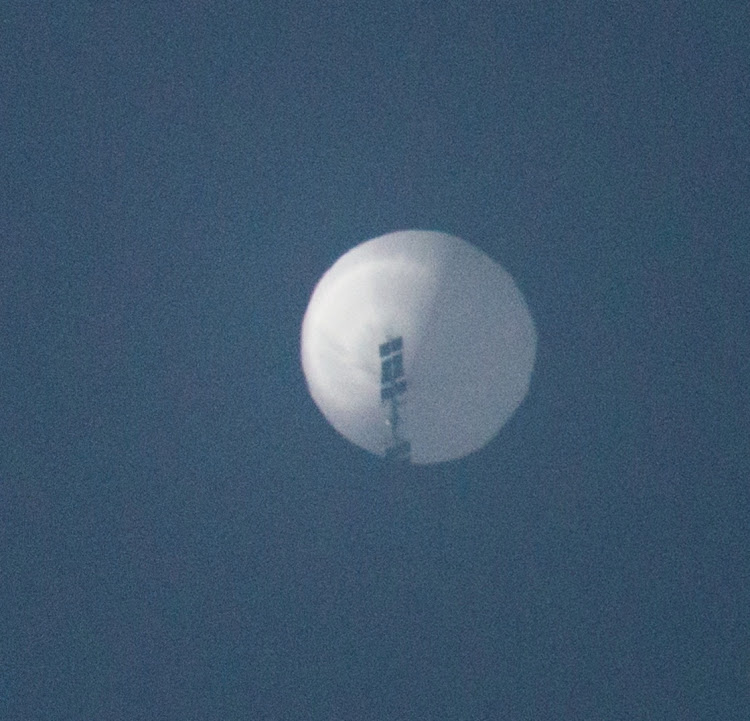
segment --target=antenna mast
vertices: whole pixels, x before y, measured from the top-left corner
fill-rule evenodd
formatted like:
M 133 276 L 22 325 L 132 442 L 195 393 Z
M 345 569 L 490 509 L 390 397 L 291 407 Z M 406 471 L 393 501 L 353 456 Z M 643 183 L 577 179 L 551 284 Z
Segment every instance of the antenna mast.
M 405 393 L 407 385 L 404 376 L 403 349 L 403 337 L 399 336 L 388 340 L 379 346 L 379 353 L 381 361 L 381 402 L 388 405 L 388 418 L 387 422 L 391 431 L 391 439 L 385 453 L 386 459 L 408 463 L 410 459 L 411 447 L 409 441 L 401 436 L 399 408 L 401 404 L 401 396 Z

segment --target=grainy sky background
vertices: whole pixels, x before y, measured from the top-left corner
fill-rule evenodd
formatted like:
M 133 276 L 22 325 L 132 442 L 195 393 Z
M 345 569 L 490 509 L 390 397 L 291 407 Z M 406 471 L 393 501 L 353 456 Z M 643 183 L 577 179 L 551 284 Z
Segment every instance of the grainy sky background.
M 750 712 L 750 392 L 750 11 L 746 2 L 534 2 L 284 2 L 21 2 L 5 0 L 0 9 L 0 719 L 20 720 L 437 720 L 746 721 Z M 530 394 L 512 421 L 488 447 L 464 461 L 394 473 L 335 434 L 308 398 L 298 359 L 300 322 L 315 282 L 339 255 L 364 239 L 402 228 L 438 229 L 464 237 L 502 263 L 522 288 L 538 326 L 539 352 Z

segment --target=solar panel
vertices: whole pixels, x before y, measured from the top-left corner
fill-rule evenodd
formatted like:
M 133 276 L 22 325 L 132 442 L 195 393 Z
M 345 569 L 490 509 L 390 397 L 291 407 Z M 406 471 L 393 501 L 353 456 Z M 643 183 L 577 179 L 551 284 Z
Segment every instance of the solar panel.
M 381 358 L 400 352 L 403 347 L 403 337 L 400 336 L 380 344 L 379 353 Z
M 388 459 L 400 461 L 410 461 L 411 445 L 401 435 L 399 413 L 399 396 L 405 393 L 407 387 L 406 382 L 403 355 L 403 337 L 399 337 L 389 340 L 379 345 L 379 352 L 381 360 L 381 402 L 389 402 L 390 407 L 388 422 L 392 434 L 391 444 L 386 449 L 385 455 Z

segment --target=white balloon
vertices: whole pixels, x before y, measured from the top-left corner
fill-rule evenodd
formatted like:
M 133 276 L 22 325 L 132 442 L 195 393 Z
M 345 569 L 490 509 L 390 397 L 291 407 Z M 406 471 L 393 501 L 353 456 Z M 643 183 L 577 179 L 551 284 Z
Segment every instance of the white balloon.
M 345 438 L 373 453 L 383 456 L 393 441 L 388 402 L 381 401 L 381 360 L 378 346 L 390 339 L 402 337 L 406 392 L 398 397 L 399 433 L 411 443 L 411 462 L 426 464 L 459 458 L 482 447 L 495 436 L 526 396 L 534 363 L 537 338 L 534 324 L 522 295 L 510 275 L 482 251 L 460 239 L 440 232 L 411 230 L 391 233 L 362 243 L 343 255 L 323 276 L 314 290 L 303 320 L 301 335 L 301 359 L 310 394 L 325 417 Z

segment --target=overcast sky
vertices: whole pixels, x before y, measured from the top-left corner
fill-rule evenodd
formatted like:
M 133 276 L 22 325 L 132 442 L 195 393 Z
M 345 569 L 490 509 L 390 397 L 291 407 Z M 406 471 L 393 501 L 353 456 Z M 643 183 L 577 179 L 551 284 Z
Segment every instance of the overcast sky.
M 0 717 L 4 720 L 493 721 L 589 720 L 746 721 L 750 705 L 750 291 L 750 10 L 745 2 L 408 1 L 393 2 L 110 2 L 5 0 L 0 8 Z M 338 436 L 312 404 L 299 363 L 299 327 L 315 282 L 342 253 L 367 238 L 404 228 L 438 229 L 470 240 L 509 270 L 527 299 L 539 333 L 537 362 L 527 400 L 490 446 L 460 462 L 395 471 Z

